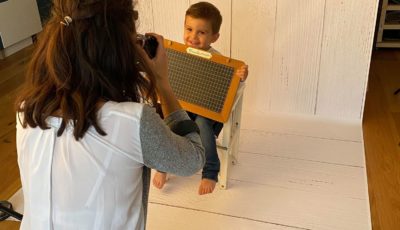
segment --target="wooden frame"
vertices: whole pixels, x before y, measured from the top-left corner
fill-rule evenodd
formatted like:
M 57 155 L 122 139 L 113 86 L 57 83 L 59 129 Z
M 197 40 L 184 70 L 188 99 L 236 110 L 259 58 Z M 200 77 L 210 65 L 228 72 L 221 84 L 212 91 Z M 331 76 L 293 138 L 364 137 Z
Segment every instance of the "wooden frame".
M 226 95 L 224 104 L 221 111 L 219 113 L 208 109 L 201 106 L 178 99 L 181 105 L 184 109 L 188 111 L 223 123 L 227 121 L 229 117 L 234 101 L 235 96 L 240 82 L 240 77 L 236 75 L 237 69 L 244 65 L 244 62 L 227 57 L 217 54 L 212 54 L 208 52 L 201 50 L 192 48 L 183 44 L 170 40 L 164 39 L 164 45 L 166 49 L 171 49 L 183 53 L 188 54 L 205 59 L 205 60 L 210 61 L 234 68 L 234 73 Z

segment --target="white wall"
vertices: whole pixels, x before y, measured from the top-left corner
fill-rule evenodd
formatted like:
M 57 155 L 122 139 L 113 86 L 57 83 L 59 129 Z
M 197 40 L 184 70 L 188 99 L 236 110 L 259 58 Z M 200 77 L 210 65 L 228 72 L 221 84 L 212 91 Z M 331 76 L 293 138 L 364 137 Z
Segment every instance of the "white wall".
M 326 6 L 324 24 L 324 34 L 322 44 L 320 69 L 318 90 L 316 110 L 316 114 L 326 116 L 333 114 L 337 117 L 341 117 L 358 118 L 362 117 L 365 101 L 366 88 L 367 84 L 374 33 L 378 4 L 379 0 L 326 0 Z
M 6 48 L 19 42 L 41 31 L 42 28 L 38 9 L 37 4 L 35 0 L 9 0 L 0 4 L 0 34 L 4 47 Z
M 333 119 L 356 120 L 361 121 L 363 111 L 376 16 L 378 0 L 224 0 L 211 0 L 219 8 L 223 16 L 223 23 L 221 29 L 221 37 L 214 46 L 225 55 L 248 62 L 250 72 L 245 93 L 244 108 L 247 113 L 268 113 L 273 112 L 308 115 Z M 198 1 L 184 0 L 139 0 L 138 6 L 140 23 L 139 32 L 155 31 L 172 40 L 182 41 L 184 14 L 189 5 Z

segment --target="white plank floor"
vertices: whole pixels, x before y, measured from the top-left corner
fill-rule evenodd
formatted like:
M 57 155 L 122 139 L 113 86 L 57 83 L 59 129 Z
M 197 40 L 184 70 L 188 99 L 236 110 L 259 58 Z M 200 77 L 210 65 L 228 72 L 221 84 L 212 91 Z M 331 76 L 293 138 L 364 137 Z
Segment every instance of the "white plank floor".
M 188 178 L 172 176 L 163 190 L 151 188 L 148 218 L 148 230 L 161 229 L 260 229 L 325 229 L 336 230 L 340 229 L 359 230 L 371 229 L 364 154 L 360 124 L 351 121 L 341 122 L 310 118 L 305 116 L 271 115 L 263 117 L 244 114 L 240 142 L 239 163 L 231 167 L 227 190 L 216 190 L 213 194 L 202 196 L 196 195 L 200 179 L 200 173 Z
M 205 230 L 231 229 L 256 230 L 260 229 L 287 230 L 305 229 L 338 230 L 367 230 L 371 228 L 364 154 L 361 127 L 357 122 L 338 122 L 307 117 L 278 114 L 265 116 L 254 116 L 244 113 L 240 139 L 240 147 L 238 163 L 231 167 L 227 190 L 216 189 L 213 194 L 202 196 L 196 195 L 200 179 L 200 174 L 189 177 L 179 177 L 172 175 L 163 190 L 151 188 L 148 215 L 148 230 Z M 19 212 L 23 212 L 22 195 L 19 191 L 10 200 Z

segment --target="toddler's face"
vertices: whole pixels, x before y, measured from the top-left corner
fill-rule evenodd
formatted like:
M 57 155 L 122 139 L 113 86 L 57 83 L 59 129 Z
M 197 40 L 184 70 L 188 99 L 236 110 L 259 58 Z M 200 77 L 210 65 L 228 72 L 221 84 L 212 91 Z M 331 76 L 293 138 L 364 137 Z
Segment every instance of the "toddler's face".
M 194 18 L 189 16 L 186 16 L 185 20 L 184 31 L 184 43 L 189 46 L 195 48 L 204 50 L 208 50 L 209 49 L 211 44 L 217 40 L 219 36 L 219 33 L 213 34 L 212 29 L 211 23 L 207 20 L 198 18 Z

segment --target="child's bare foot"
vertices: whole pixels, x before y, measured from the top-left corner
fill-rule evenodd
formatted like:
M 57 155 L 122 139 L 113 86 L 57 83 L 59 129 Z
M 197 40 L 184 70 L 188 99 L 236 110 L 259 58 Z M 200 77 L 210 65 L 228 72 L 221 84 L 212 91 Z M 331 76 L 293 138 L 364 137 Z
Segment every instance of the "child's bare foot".
M 156 172 L 153 178 L 153 182 L 152 180 L 154 186 L 159 189 L 162 189 L 164 185 L 166 182 L 167 178 L 167 174 L 165 173 L 156 171 Z
M 216 185 L 216 181 L 209 179 L 203 178 L 201 181 L 198 192 L 200 196 L 201 195 L 208 194 L 208 193 L 212 193 Z

